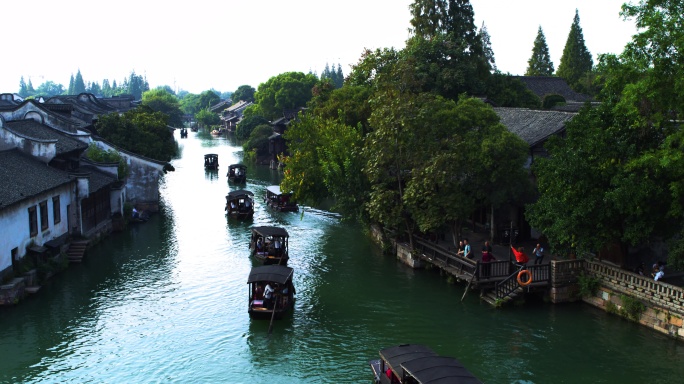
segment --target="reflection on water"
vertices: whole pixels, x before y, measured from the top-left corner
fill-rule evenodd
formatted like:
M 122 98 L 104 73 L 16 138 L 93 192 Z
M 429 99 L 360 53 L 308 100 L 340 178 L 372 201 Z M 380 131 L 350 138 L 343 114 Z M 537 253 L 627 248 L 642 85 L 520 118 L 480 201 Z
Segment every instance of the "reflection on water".
M 503 309 L 494 309 L 480 301 L 474 292 L 461 301 L 464 286 L 448 284 L 437 270 L 415 271 L 382 254 L 359 226 L 341 222 L 338 215 L 307 207 L 300 214 L 268 211 L 264 203 L 265 187 L 279 182 L 279 172 L 248 163 L 246 187 L 230 186 L 224 171 L 204 172 L 203 154 L 218 153 L 221 164 L 240 163 L 242 152 L 232 139 L 212 138 L 209 134 L 189 132 L 189 138 L 179 141 L 183 156 L 173 161 L 176 171 L 166 175 L 161 185 L 161 212 L 150 219 L 102 241 L 87 252 L 85 263 L 72 266 L 19 306 L 0 309 L 0 383 L 106 382 L 243 383 L 360 383 L 372 381 L 367 361 L 376 357 L 380 348 L 403 343 L 424 343 L 440 354 L 456 357 L 486 383 L 638 383 L 647 382 L 678 383 L 684 373 L 682 344 L 641 327 L 582 304 L 555 306 L 539 302 Z M 283 226 L 290 234 L 290 252 L 297 294 L 294 313 L 274 324 L 272 335 L 268 335 L 269 320 L 250 320 L 247 311 L 247 277 L 256 260 L 250 259 L 248 245 L 252 225 Z M 255 216 L 243 222 L 225 217 L 225 194 L 237 187 L 255 192 Z

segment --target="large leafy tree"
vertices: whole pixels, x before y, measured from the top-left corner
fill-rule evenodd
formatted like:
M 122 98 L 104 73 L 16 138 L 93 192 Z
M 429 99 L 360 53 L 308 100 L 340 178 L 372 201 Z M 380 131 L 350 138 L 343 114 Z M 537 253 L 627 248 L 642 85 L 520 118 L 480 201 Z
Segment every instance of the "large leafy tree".
M 554 72 L 554 66 L 552 62 L 544 33 L 541 26 L 539 26 L 537 35 L 535 39 L 532 51 L 532 55 L 528 61 L 528 66 L 525 75 L 528 76 L 552 76 Z
M 198 106 L 203 109 L 208 108 L 220 102 L 220 97 L 215 91 L 211 90 L 206 90 L 199 95 L 198 102 Z
M 136 74 L 135 71 L 132 71 L 126 83 L 127 94 L 128 93 L 134 96 L 136 100 L 141 100 L 143 93 L 149 90 L 149 85 L 146 79 L 142 76 Z
M 170 161 L 177 151 L 171 131 L 168 127 L 168 116 L 160 112 L 156 112 L 145 106 L 141 106 L 121 114 L 115 113 L 100 116 L 95 126 L 97 134 L 106 140 L 121 148 L 146 157 L 161 161 Z
M 219 124 L 221 120 L 219 116 L 215 113 L 210 111 L 209 108 L 204 108 L 195 114 L 194 117 L 195 121 L 202 127 L 210 127 Z
M 55 83 L 51 81 L 46 81 L 38 86 L 36 89 L 36 94 L 49 97 L 54 96 L 61 95 L 65 93 L 65 89 L 63 85 Z
M 254 102 L 254 95 L 256 91 L 254 88 L 248 85 L 242 85 L 237 88 L 237 90 L 231 95 L 231 99 L 234 104 L 240 101 L 250 102 Z
M 167 115 L 169 119 L 168 121 L 170 126 L 177 127 L 182 127 L 183 125 L 182 113 L 178 99 L 164 88 L 157 88 L 143 93 L 142 100 L 142 104 L 148 107 L 154 111 L 161 112 Z
M 251 135 L 252 132 L 257 126 L 266 124 L 268 126 L 269 122 L 266 118 L 261 115 L 257 114 L 252 115 L 246 116 L 238 123 L 236 130 L 236 138 L 243 140 L 248 139 Z
M 283 112 L 287 110 L 292 110 L 306 106 L 307 102 L 313 97 L 312 90 L 318 81 L 317 77 L 312 74 L 305 74 L 301 72 L 286 72 L 271 78 L 264 83 L 260 84 L 255 96 L 255 100 L 258 104 L 261 112 L 265 117 L 272 120 L 283 116 Z
M 590 73 L 593 67 L 593 59 L 585 44 L 578 11 L 577 9 L 572 24 L 561 58 L 556 75 L 564 79 L 574 89 L 581 92 L 586 90 L 582 84 L 581 79 Z

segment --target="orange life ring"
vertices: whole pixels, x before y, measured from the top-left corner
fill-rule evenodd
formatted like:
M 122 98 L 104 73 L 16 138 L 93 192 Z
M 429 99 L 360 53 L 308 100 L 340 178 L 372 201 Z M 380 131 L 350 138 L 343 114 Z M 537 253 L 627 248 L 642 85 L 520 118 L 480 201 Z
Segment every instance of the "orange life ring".
M 527 286 L 532 283 L 532 275 L 531 271 L 527 270 L 522 270 L 518 273 L 517 277 L 517 281 L 520 286 Z M 523 282 L 522 279 L 522 275 L 524 274 L 528 276 L 527 280 Z

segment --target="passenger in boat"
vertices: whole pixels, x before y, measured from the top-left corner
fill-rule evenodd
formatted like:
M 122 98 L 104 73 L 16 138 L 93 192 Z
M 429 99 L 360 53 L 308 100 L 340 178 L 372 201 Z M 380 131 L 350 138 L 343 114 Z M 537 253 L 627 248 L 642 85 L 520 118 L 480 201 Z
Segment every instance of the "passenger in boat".
M 259 253 L 263 252 L 263 244 L 261 236 L 257 241 L 256 244 L 256 251 Z
M 138 219 L 139 217 L 139 213 L 135 207 L 133 207 L 132 214 L 132 218 L 134 219 Z
M 233 201 L 231 201 L 230 204 L 231 211 L 235 210 L 236 206 L 235 207 L 235 202 Z
M 254 296 L 255 300 L 263 300 L 264 296 L 264 289 L 262 285 L 257 283 Z
M 268 282 L 264 290 L 264 304 L 266 308 L 272 308 L 273 301 L 272 299 L 275 291 L 272 286 Z
M 249 199 L 246 199 L 245 202 L 244 207 L 245 205 L 245 208 L 249 210 L 250 208 L 250 206 L 251 204 Z
M 277 256 L 281 256 L 281 243 L 279 239 L 280 238 L 276 238 L 274 242 L 274 255 Z

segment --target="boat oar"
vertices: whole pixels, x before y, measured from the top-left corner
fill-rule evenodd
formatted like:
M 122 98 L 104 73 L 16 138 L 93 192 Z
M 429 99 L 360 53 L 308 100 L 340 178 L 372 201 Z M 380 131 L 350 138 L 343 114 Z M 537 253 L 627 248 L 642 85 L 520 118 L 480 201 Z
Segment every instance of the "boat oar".
M 276 309 L 278 301 L 278 297 L 274 292 L 274 296 L 273 294 L 275 300 L 272 312 L 272 315 L 271 320 L 269 325 L 268 334 L 269 336 L 272 332 L 272 329 L 276 311 Z

